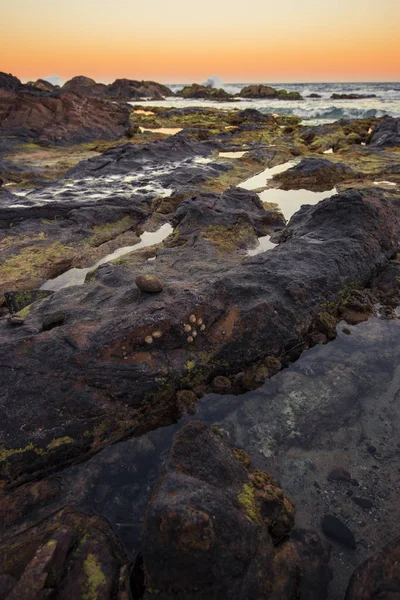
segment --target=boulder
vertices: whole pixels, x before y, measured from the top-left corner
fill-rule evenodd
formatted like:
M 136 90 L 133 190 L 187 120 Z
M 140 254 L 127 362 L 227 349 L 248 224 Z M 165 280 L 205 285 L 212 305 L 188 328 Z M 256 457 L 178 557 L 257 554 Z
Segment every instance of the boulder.
M 140 81 L 125 79 L 117 79 L 115 82 L 107 86 L 105 97 L 120 100 L 127 100 L 125 101 L 144 98 L 150 98 L 154 100 L 160 100 L 166 97 L 174 96 L 174 94 L 167 86 L 151 81 Z
M 278 184 L 281 189 L 300 189 L 314 187 L 326 189 L 330 189 L 337 183 L 347 180 L 359 178 L 360 174 L 356 172 L 350 167 L 342 163 L 333 162 L 327 159 L 321 158 L 303 158 L 298 164 L 284 172 L 274 176 L 273 181 Z
M 245 98 L 267 98 L 271 99 L 294 100 L 301 100 L 302 98 L 299 92 L 288 92 L 283 89 L 277 90 L 270 86 L 259 84 L 253 85 L 246 86 L 240 91 L 239 96 Z
M 215 88 L 208 86 L 193 83 L 192 85 L 186 86 L 178 92 L 178 95 L 187 98 L 193 98 L 215 100 L 232 100 L 233 96 L 221 88 Z
M 371 146 L 380 147 L 387 147 L 400 146 L 400 118 L 384 117 L 373 129 L 368 140 L 368 144 Z
M 158 293 L 162 292 L 163 288 L 163 283 L 159 278 L 154 275 L 150 275 L 146 274 L 147 275 L 139 275 L 135 280 L 136 285 L 141 292 L 154 293 Z
M 63 93 L 66 92 L 78 95 L 94 97 L 100 98 L 104 96 L 107 90 L 107 85 L 98 83 L 94 80 L 90 78 L 83 76 L 76 76 L 66 82 L 65 82 L 61 89 Z

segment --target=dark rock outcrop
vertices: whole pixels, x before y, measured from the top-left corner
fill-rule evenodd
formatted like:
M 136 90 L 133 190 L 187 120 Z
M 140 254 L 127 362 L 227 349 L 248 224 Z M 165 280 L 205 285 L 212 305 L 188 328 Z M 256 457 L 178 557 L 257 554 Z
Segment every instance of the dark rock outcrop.
M 144 98 L 150 98 L 154 100 L 159 100 L 169 96 L 173 96 L 174 94 L 167 86 L 151 81 L 140 81 L 125 79 L 119 79 L 107 86 L 106 97 L 118 100 L 132 100 Z
M 21 81 L 16 77 L 10 74 L 7 74 L 3 72 L 0 72 L 0 89 L 2 90 L 11 91 L 15 91 L 20 89 L 24 87 Z
M 273 181 L 278 184 L 281 189 L 300 189 L 304 188 L 309 189 L 319 188 L 326 189 L 330 189 L 337 183 L 347 180 L 359 178 L 359 174 L 351 168 L 343 163 L 333 162 L 327 159 L 319 158 L 303 158 L 298 164 L 284 172 L 274 176 Z
M 186 86 L 178 92 L 178 95 L 187 98 L 207 99 L 212 100 L 232 100 L 233 96 L 221 88 L 215 88 L 208 86 L 193 83 L 192 85 Z
M 270 86 L 258 84 L 259 85 L 252 85 L 246 86 L 240 91 L 239 96 L 245 98 L 266 98 L 271 99 L 294 100 L 301 100 L 302 98 L 300 92 L 288 92 L 283 89 L 278 90 Z
M 61 89 L 62 91 L 90 97 L 127 101 L 135 99 L 150 98 L 157 100 L 162 99 L 166 96 L 174 96 L 173 92 L 166 86 L 152 81 L 141 81 L 126 79 L 117 79 L 111 84 L 106 84 L 98 83 L 94 80 L 90 78 L 82 76 L 77 76 L 65 83 Z
M 400 597 L 400 537 L 389 544 L 378 554 L 368 560 L 356 569 L 351 578 L 346 593 L 345 600 L 374 600 L 378 598 L 382 600 L 398 600 Z
M 255 230 L 240 223 L 233 226 L 228 215 L 227 225 L 210 226 L 209 215 L 184 237 L 180 232 L 180 223 L 184 224 L 184 214 L 168 244 L 157 253 L 157 260 L 139 265 L 102 265 L 86 285 L 64 289 L 35 305 L 21 327 L 11 328 L 0 322 L 0 384 L 4 400 L 1 406 L 3 428 L 1 441 L 5 447 L 0 464 L 2 478 L 9 481 L 52 469 L 94 450 L 132 430 L 138 432 L 172 422 L 176 413 L 176 390 L 191 389 L 220 375 L 230 376 L 271 355 L 279 358 L 288 349 L 302 343 L 321 310 L 321 303 L 332 300 L 347 283 L 358 281 L 363 286 L 397 251 L 400 214 L 397 196 L 383 197 L 381 189 L 363 192 L 349 191 L 323 201 L 317 206 L 302 208 L 292 219 L 279 245 L 270 251 L 237 263 L 237 244 Z M 164 281 L 164 290 L 161 295 L 142 295 L 133 283 L 139 273 L 155 274 Z M 57 311 L 64 311 L 65 323 L 47 332 L 42 331 L 43 316 Z M 203 324 L 196 329 L 197 336 L 188 336 L 184 328 L 192 316 Z M 242 211 L 254 206 L 254 195 L 241 193 Z M 231 202 L 238 202 L 233 189 L 221 201 L 221 208 L 233 193 Z M 162 333 L 149 347 L 146 339 L 156 331 Z M 186 206 L 195 208 L 197 202 L 191 199 Z M 219 202 L 217 196 L 213 202 L 217 215 Z M 21 427 L 29 421 L 29 429 Z
M 322 552 L 318 557 L 314 551 L 312 559 L 307 552 L 307 535 L 299 533 L 295 544 L 288 539 L 294 520 L 294 505 L 267 473 L 257 470 L 249 473 L 243 465 L 240 453 L 233 453 L 226 443 L 203 423 L 194 421 L 186 425 L 175 435 L 169 454 L 147 510 L 144 530 L 143 561 L 145 588 L 144 599 L 151 598 L 155 588 L 162 597 L 188 600 L 217 598 L 221 600 L 253 598 L 266 599 L 277 599 L 313 598 L 309 593 L 310 588 L 318 589 L 320 599 L 324 598 L 330 577 L 326 554 Z M 314 535 L 314 543 L 318 548 L 319 538 Z M 325 571 L 325 577 L 320 576 L 320 568 Z M 298 595 L 299 588 L 304 592 Z
M 358 93 L 342 94 L 334 93 L 331 95 L 331 99 L 349 100 L 362 99 L 375 98 L 377 94 L 356 94 Z
M 385 117 L 377 124 L 371 133 L 368 142 L 369 146 L 382 147 L 387 147 L 400 146 L 400 118 Z
M 116 139 L 124 136 L 130 124 L 130 110 L 129 106 L 115 104 L 93 98 L 84 97 L 69 93 L 65 93 L 52 97 L 21 93 L 4 96 L 0 96 L 0 134 L 6 136 L 14 136 L 21 140 L 26 141 L 32 140 L 39 143 L 66 144 L 75 144 L 97 139 Z
M 72 598 L 79 600 L 99 598 L 106 600 L 129 598 L 129 582 L 128 561 L 120 544 L 107 521 L 99 517 L 89 517 L 70 508 L 65 508 L 31 528 L 0 543 L 0 597 L 5 600 L 30 599 L 49 597 L 65 600 Z

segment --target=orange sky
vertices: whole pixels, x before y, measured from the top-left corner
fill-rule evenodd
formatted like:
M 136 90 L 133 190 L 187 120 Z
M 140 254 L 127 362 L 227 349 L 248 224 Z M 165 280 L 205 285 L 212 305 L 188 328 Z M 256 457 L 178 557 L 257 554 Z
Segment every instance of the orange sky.
M 24 81 L 57 74 L 63 80 L 79 74 L 90 76 L 100 81 L 111 81 L 118 77 L 153 79 L 165 82 L 201 81 L 214 74 L 226 81 L 400 81 L 400 0 L 307 0 L 241 0 L 203 0 L 196 2 L 188 0 L 71 0 L 62 3 L 55 0 L 14 0 L 1 3 L 0 70 L 13 73 Z

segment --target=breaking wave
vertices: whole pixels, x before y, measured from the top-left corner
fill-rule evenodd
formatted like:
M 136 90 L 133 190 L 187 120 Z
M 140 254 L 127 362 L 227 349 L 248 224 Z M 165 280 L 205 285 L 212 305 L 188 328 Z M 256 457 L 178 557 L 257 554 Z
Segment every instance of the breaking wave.
M 279 114 L 295 114 L 305 120 L 326 120 L 335 121 L 341 119 L 370 118 L 379 118 L 386 115 L 396 117 L 400 117 L 400 113 L 392 110 L 384 110 L 372 108 L 341 107 L 335 106 L 324 107 L 306 106 L 296 106 L 279 107 Z M 276 106 L 272 107 L 264 107 L 259 110 L 264 113 L 270 113 L 276 110 Z

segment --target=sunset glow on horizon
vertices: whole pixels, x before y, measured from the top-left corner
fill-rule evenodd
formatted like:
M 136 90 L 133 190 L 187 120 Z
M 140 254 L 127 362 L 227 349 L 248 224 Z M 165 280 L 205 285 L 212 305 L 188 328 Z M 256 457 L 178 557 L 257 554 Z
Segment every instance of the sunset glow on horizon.
M 327 5 L 319 0 L 283 0 L 272 2 L 267 0 L 229 1 L 203 0 L 199 3 L 181 0 L 164 1 L 154 0 L 144 3 L 128 0 L 71 0 L 67 3 L 58 3 L 53 0 L 15 0 L 0 8 L 0 16 L 3 27 L 0 42 L 0 71 L 14 74 L 24 81 L 57 76 L 64 81 L 76 75 L 84 75 L 107 83 L 117 78 L 148 79 L 169 83 L 202 81 L 215 74 L 226 82 L 267 81 L 271 82 L 332 81 L 400 81 L 400 2 L 396 0 L 337 0 Z

